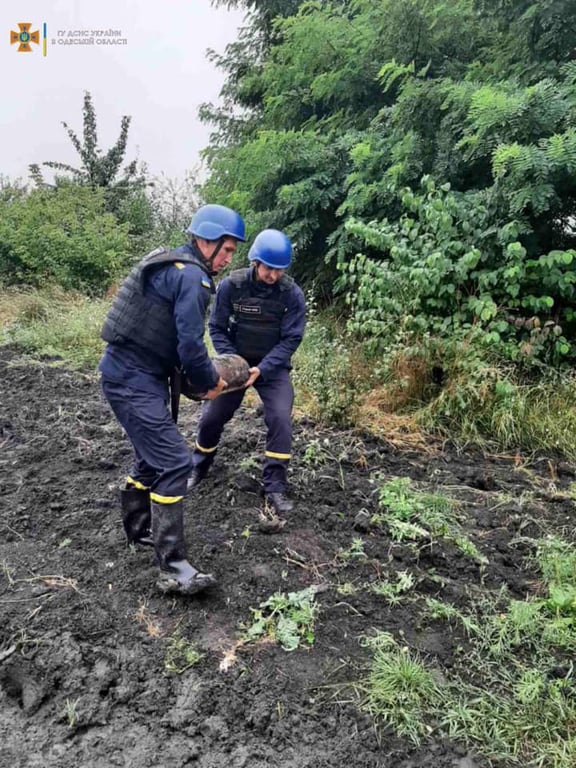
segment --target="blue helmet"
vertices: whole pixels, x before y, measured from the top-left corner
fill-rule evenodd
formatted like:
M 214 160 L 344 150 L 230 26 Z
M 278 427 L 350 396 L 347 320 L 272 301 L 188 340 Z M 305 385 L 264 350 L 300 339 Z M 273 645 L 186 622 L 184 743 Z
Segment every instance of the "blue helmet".
M 248 257 L 249 261 L 257 261 L 262 263 L 271 268 L 278 269 L 285 269 L 290 266 L 292 254 L 292 246 L 290 240 L 283 232 L 273 229 L 266 229 L 259 233 L 256 237 L 249 251 Z
M 245 243 L 245 225 L 241 216 L 235 211 L 227 207 L 215 204 L 209 204 L 198 209 L 186 231 L 190 234 L 211 241 L 216 241 L 224 237 L 231 237 Z

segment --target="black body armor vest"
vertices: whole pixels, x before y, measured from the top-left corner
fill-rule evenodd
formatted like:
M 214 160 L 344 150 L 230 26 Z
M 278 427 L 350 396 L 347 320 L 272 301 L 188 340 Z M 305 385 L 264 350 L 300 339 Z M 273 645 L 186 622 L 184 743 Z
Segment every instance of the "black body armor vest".
M 295 281 L 285 274 L 273 287 L 252 279 L 251 268 L 232 271 L 229 277 L 232 285 L 231 298 L 233 313 L 229 319 L 229 330 L 238 354 L 245 358 L 251 366 L 258 364 L 262 359 L 280 340 L 282 319 L 287 310 L 287 299 Z
M 172 305 L 144 295 L 144 287 L 146 274 L 153 269 L 169 263 L 195 264 L 200 267 L 209 278 L 212 285 L 209 268 L 200 256 L 168 251 L 162 248 L 157 248 L 141 260 L 132 270 L 122 284 L 104 321 L 101 336 L 108 343 L 120 344 L 130 341 L 158 355 L 172 365 L 177 357 L 177 334 Z

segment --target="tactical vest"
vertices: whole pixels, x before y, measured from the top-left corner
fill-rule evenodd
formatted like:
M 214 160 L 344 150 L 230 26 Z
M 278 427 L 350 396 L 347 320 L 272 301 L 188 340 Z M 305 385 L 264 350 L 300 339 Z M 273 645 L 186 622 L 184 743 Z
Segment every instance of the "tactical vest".
M 209 269 L 200 256 L 178 253 L 161 248 L 157 248 L 141 260 L 133 269 L 121 285 L 112 305 L 104 321 L 101 336 L 108 343 L 120 344 L 130 341 L 158 355 L 172 365 L 177 355 L 177 334 L 172 305 L 144 295 L 145 277 L 150 270 L 171 263 L 195 264 L 200 267 L 209 278 L 212 285 Z
M 251 276 L 252 268 L 236 270 L 230 273 L 232 313 L 229 319 L 229 332 L 239 355 L 245 358 L 250 365 L 257 365 L 262 359 L 280 340 L 282 320 L 288 308 L 288 296 L 294 284 L 294 279 L 284 274 L 270 292 L 272 296 L 258 296 L 265 284 L 254 281 Z

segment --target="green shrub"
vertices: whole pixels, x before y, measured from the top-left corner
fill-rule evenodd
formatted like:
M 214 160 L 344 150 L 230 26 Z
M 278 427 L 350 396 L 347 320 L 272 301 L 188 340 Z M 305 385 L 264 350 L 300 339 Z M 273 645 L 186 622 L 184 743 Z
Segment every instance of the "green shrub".
M 314 301 L 308 297 L 309 317 L 303 341 L 295 356 L 294 380 L 298 391 L 297 401 L 304 403 L 313 416 L 324 423 L 344 426 L 352 423 L 354 419 L 354 409 L 358 401 L 358 396 L 369 384 L 363 376 L 363 362 L 357 350 L 353 348 L 351 341 L 344 338 L 336 323 L 328 317 L 321 318 L 316 315 Z
M 60 185 L 54 190 L 37 189 L 24 196 L 0 200 L 0 280 L 8 284 L 25 284 L 38 287 L 52 282 L 66 289 L 80 290 L 95 294 L 103 294 L 114 281 L 124 272 L 129 261 L 130 245 L 128 224 L 120 225 L 112 214 L 105 212 L 103 192 L 70 183 Z
M 574 300 L 574 261 L 576 251 L 568 249 L 530 256 L 519 240 L 523 228 L 517 221 L 495 222 L 488 197 L 480 193 L 453 193 L 448 183 L 438 187 L 430 177 L 423 177 L 419 193 L 406 188 L 398 193 L 402 214 L 397 221 L 380 220 L 368 224 L 352 219 L 346 225 L 350 232 L 363 240 L 366 249 L 377 256 L 358 255 L 349 262 L 341 264 L 342 286 L 347 289 L 351 310 L 350 329 L 364 337 L 375 352 L 387 351 L 401 336 L 431 334 L 446 337 L 473 332 L 478 343 L 510 360 L 525 362 L 540 360 L 556 363 L 576 355 L 571 343 L 576 307 Z

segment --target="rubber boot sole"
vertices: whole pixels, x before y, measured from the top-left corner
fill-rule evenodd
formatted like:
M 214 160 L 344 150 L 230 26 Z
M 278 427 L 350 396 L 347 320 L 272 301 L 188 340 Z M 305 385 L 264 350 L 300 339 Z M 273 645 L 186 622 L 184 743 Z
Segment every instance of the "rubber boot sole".
M 187 582 L 183 583 L 179 582 L 174 574 L 161 572 L 156 583 L 158 589 L 165 594 L 167 593 L 187 595 L 194 595 L 217 585 L 217 579 L 211 574 L 205 574 L 199 573 Z

